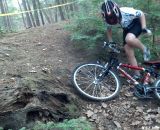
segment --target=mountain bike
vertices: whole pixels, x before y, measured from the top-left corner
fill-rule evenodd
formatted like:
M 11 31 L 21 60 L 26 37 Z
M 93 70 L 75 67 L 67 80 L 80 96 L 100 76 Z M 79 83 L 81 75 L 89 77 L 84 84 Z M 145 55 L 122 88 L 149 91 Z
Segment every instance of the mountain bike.
M 160 75 L 159 71 L 160 67 L 160 60 L 158 61 L 151 61 L 145 62 L 146 67 L 137 66 L 133 66 L 128 64 L 120 63 L 118 59 L 118 56 L 120 52 L 120 48 L 114 43 L 110 43 L 104 42 L 104 47 L 107 47 L 109 50 L 109 55 L 107 55 L 108 59 L 104 64 L 98 63 L 89 63 L 83 64 L 78 66 L 74 69 L 72 79 L 74 86 L 78 91 L 80 94 L 92 100 L 105 101 L 111 100 L 115 98 L 120 94 L 121 86 L 120 78 L 120 74 L 124 76 L 124 78 L 130 81 L 135 86 L 134 89 L 134 94 L 139 98 L 144 98 L 142 99 L 151 98 L 156 98 L 160 101 Z M 138 70 L 142 73 L 140 74 L 142 75 L 140 79 L 136 79 L 127 72 L 126 69 L 131 70 Z M 152 83 L 151 81 L 152 78 Z

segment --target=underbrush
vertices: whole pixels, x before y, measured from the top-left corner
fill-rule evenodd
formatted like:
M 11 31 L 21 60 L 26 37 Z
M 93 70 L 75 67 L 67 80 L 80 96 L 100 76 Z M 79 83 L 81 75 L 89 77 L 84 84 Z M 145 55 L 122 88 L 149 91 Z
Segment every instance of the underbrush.
M 78 119 L 65 120 L 65 121 L 61 123 L 55 124 L 53 122 L 49 122 L 46 124 L 40 122 L 35 126 L 33 130 L 43 130 L 41 129 L 46 130 L 55 130 L 53 129 L 58 130 L 56 129 L 61 130 L 70 130 L 68 129 L 73 130 L 93 130 L 92 126 L 91 125 L 86 119 L 82 118 L 78 118 Z
M 94 130 L 94 129 L 91 123 L 86 120 L 85 118 L 81 117 L 82 118 L 68 120 L 64 120 L 62 123 L 46 122 L 48 123 L 37 122 L 33 128 L 31 129 L 27 129 L 29 128 L 24 127 L 18 130 Z M 0 130 L 5 130 L 2 128 L 0 128 Z M 11 130 L 13 129 L 8 129 Z

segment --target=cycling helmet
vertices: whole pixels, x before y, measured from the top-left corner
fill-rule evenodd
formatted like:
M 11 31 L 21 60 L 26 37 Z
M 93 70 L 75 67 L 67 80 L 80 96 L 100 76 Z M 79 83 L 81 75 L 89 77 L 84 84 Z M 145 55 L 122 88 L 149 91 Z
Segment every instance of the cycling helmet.
M 114 2 L 110 0 L 105 0 L 104 4 L 103 2 L 101 9 L 102 7 L 102 14 L 105 19 L 106 22 L 111 25 L 114 25 L 120 22 L 122 18 L 122 16 L 119 8 L 117 4 Z

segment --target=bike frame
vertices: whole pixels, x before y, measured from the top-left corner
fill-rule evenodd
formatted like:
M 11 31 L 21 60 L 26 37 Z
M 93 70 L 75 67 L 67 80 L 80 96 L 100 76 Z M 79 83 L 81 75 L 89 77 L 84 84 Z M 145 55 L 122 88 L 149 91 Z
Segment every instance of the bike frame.
M 106 69 L 102 75 L 102 77 L 108 74 L 109 70 L 113 68 L 117 70 L 120 74 L 124 75 L 124 77 L 131 81 L 136 86 L 141 89 L 142 87 L 144 90 L 146 94 L 147 92 L 147 87 L 150 81 L 150 77 L 152 76 L 156 78 L 160 76 L 160 74 L 155 72 L 154 63 L 152 67 L 151 65 L 150 68 L 146 68 L 139 66 L 135 66 L 123 63 L 120 63 L 117 57 L 118 57 L 119 52 L 120 53 L 119 49 L 116 48 L 115 44 L 109 44 L 105 43 L 105 45 L 109 47 L 112 51 L 109 52 L 109 56 L 107 58 L 109 57 L 109 60 L 107 60 L 108 62 L 104 65 L 104 69 L 105 67 Z M 122 68 L 127 68 L 129 69 L 143 71 L 144 73 L 144 77 L 142 79 L 138 80 L 135 79 Z M 153 89 L 156 87 L 151 86 L 148 88 Z
M 136 80 L 129 74 L 123 69 L 121 68 L 128 68 L 134 70 L 138 70 L 146 72 L 146 69 L 143 67 L 138 66 L 134 66 L 126 64 L 121 63 L 117 66 L 117 70 L 123 75 L 130 80 L 136 85 L 137 85 L 140 83 Z M 143 84 L 145 85 L 148 84 L 150 77 L 151 74 L 148 72 L 147 72 L 144 78 Z
M 109 61 L 105 66 L 108 66 L 107 69 L 108 67 L 108 70 L 112 69 L 113 67 L 118 70 L 120 74 L 124 75 L 124 77 L 133 82 L 133 84 L 137 85 L 144 84 L 142 85 L 147 85 L 149 82 L 151 74 L 151 70 L 149 69 L 147 69 L 143 67 L 139 66 L 135 66 L 123 63 L 120 63 L 117 57 L 118 56 L 117 53 L 113 52 L 110 52 Z M 122 68 L 129 68 L 127 69 L 137 70 L 145 72 L 145 74 L 142 82 L 140 84 L 140 80 L 139 82 L 135 79 Z

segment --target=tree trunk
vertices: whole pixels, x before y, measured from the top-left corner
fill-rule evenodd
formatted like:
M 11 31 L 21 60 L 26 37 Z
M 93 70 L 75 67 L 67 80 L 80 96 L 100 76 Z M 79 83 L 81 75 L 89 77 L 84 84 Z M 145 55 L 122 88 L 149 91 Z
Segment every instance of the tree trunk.
M 58 8 L 55 8 L 55 14 L 54 12 L 55 16 L 55 22 L 58 22 Z
M 59 11 L 59 12 L 61 19 L 61 20 L 65 20 L 64 14 L 61 6 L 58 7 Z M 56 0 L 56 2 L 59 6 L 61 3 L 60 2 L 60 0 Z
M 25 27 L 26 29 L 27 27 L 26 23 L 23 13 L 22 14 L 23 23 Z M 19 0 L 17 0 L 21 13 L 22 12 L 22 8 L 20 3 Z
M 72 11 L 74 11 L 74 7 L 72 6 L 75 4 L 70 4 L 70 11 L 74 12 Z
M 40 15 L 43 26 L 45 23 L 42 12 L 42 10 L 39 10 Z M 37 4 L 39 9 L 41 9 L 41 5 L 39 0 L 37 0 Z
M 49 23 L 50 23 L 54 22 L 53 13 L 52 14 L 52 9 L 47 9 L 46 11 L 44 10 L 45 13 L 44 14 L 48 22 Z M 45 0 L 45 4 L 47 7 L 53 5 L 47 1 L 49 0 Z M 52 3 L 54 3 L 53 0 Z M 50 16 L 47 15 L 48 13 L 49 15 Z M 50 17 L 50 18 L 49 19 L 49 17 Z
M 32 0 L 33 8 L 35 11 L 34 12 L 34 16 L 36 20 L 36 25 L 39 26 L 40 26 L 39 16 L 38 13 L 37 9 L 39 9 L 37 7 L 36 0 Z
M 32 12 L 29 12 L 32 23 L 33 26 L 36 27 L 36 22 L 35 24 L 34 18 Z M 28 10 L 31 10 L 31 8 L 28 0 L 26 0 L 26 3 Z
M 64 7 L 65 11 L 65 13 L 68 19 L 70 18 L 70 14 L 69 5 L 65 5 Z M 67 3 L 69 1 L 65 0 L 62 0 L 63 4 Z
M 10 16 L 6 16 L 7 27 L 8 29 L 7 28 L 8 31 L 12 30 L 12 26 L 11 17 Z M 8 5 L 6 0 L 4 0 L 4 3 L 5 13 L 8 13 Z
M 28 28 L 32 27 L 32 23 L 28 12 L 24 13 L 26 14 L 27 28 Z M 22 4 L 25 11 L 28 11 L 26 3 L 26 0 L 22 0 Z
M 4 30 L 5 28 L 8 32 L 8 27 L 7 16 L 5 16 L 4 15 L 3 20 Z M 5 12 L 4 1 L 2 0 L 0 0 L 0 4 L 1 12 L 3 14 L 7 13 Z

